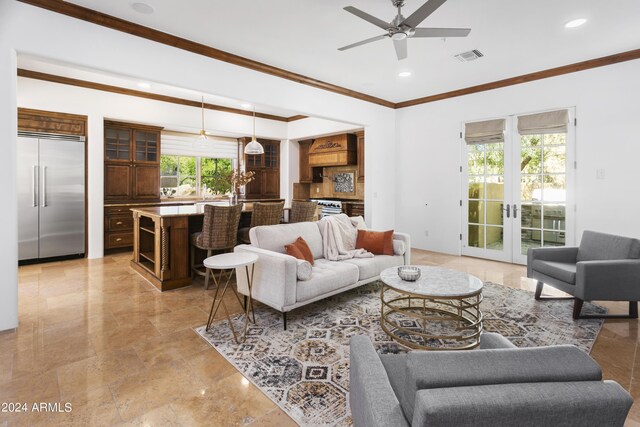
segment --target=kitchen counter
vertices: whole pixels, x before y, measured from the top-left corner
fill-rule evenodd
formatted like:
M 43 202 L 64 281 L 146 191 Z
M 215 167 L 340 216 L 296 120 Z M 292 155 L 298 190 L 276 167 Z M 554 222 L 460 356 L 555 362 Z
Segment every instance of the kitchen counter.
M 130 266 L 161 291 L 192 285 L 189 262 L 190 258 L 190 236 L 194 233 L 201 231 L 203 222 L 205 205 L 210 204 L 228 206 L 228 201 L 220 201 L 196 204 L 171 206 L 136 206 L 130 209 L 133 214 L 133 258 Z M 249 225 L 253 202 L 244 202 L 239 226 Z
M 104 204 L 104 207 L 121 207 L 136 206 L 134 207 L 143 206 L 160 206 L 183 205 L 193 205 L 197 203 L 209 203 L 228 202 L 228 198 L 210 199 L 203 200 L 200 198 L 196 199 L 163 199 L 159 202 L 133 203 L 118 203 Z M 277 202 L 285 200 L 283 199 L 253 199 L 238 199 L 239 202 Z

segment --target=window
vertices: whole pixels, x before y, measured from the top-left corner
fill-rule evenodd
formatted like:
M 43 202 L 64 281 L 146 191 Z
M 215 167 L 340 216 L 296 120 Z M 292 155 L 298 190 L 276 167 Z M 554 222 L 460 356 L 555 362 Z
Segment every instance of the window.
M 180 197 L 198 196 L 207 195 L 220 195 L 228 193 L 231 187 L 230 178 L 233 168 L 232 159 L 222 159 L 172 155 L 161 155 L 161 176 L 160 183 L 162 195 Z

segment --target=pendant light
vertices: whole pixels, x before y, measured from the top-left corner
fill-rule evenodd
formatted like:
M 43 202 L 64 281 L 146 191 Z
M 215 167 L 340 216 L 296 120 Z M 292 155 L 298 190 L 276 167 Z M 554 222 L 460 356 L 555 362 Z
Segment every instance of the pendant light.
M 256 139 L 255 124 L 256 122 L 255 107 L 254 105 L 253 112 L 253 137 L 251 141 L 245 146 L 244 153 L 248 155 L 258 155 L 264 153 L 264 148 Z
M 204 126 L 204 99 L 202 95 L 201 112 L 201 131 L 200 129 L 198 140 L 203 141 L 207 140 L 206 132 Z

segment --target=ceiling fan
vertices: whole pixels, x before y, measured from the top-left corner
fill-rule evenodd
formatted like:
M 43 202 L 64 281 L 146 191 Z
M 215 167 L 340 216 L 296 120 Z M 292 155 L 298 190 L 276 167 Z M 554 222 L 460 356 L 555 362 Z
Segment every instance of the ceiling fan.
M 367 21 L 388 32 L 387 33 L 339 48 L 338 50 L 342 51 L 366 44 L 389 37 L 393 40 L 396 53 L 399 60 L 407 58 L 407 38 L 426 38 L 465 37 L 470 33 L 471 29 L 465 28 L 418 28 L 417 26 L 448 0 L 429 0 L 406 19 L 402 16 L 401 9 L 405 5 L 405 0 L 391 0 L 394 6 L 398 11 L 397 16 L 389 23 L 388 23 L 352 6 L 346 7 L 343 9 Z

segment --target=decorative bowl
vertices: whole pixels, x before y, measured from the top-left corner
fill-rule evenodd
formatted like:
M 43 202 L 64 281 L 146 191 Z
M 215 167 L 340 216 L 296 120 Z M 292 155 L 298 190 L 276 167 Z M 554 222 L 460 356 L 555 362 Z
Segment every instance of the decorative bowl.
M 398 268 L 398 275 L 402 280 L 407 281 L 415 281 L 419 279 L 421 275 L 421 271 L 420 271 L 419 267 L 413 266 L 402 266 Z

